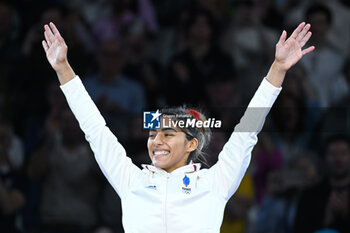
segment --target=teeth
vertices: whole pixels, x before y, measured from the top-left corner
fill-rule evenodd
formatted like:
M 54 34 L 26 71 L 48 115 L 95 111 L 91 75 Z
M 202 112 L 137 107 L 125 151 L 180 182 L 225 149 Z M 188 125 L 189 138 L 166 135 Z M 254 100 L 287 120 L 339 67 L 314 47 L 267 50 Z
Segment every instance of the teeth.
M 156 151 L 155 150 L 154 155 L 166 155 L 170 153 L 167 151 Z

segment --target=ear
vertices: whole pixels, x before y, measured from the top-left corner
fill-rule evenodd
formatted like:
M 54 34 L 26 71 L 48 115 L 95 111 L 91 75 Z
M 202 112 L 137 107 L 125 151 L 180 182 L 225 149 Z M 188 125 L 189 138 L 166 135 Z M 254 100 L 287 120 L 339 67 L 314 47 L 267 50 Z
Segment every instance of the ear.
M 195 138 L 191 139 L 191 140 L 187 142 L 186 147 L 186 152 L 192 153 L 190 152 L 192 152 L 198 148 L 198 140 Z

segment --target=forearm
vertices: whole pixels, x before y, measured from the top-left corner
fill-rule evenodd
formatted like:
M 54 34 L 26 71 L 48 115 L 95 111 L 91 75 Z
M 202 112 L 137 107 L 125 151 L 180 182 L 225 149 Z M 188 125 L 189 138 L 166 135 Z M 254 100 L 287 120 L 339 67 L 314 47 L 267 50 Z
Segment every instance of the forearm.
M 285 77 L 286 71 L 278 62 L 274 61 L 270 68 L 270 69 L 266 77 L 267 80 L 274 86 L 279 88 L 280 87 L 281 87 Z
M 68 62 L 69 61 L 65 61 L 65 62 L 55 69 L 57 75 L 60 83 L 62 85 L 68 82 L 73 79 L 76 75 L 75 73 Z

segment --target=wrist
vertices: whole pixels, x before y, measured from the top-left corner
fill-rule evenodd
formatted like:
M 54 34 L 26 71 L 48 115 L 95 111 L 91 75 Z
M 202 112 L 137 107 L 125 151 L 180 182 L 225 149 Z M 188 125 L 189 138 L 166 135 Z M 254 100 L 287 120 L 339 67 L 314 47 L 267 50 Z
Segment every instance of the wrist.
M 281 87 L 282 83 L 283 83 L 286 72 L 286 69 L 284 69 L 284 66 L 279 63 L 275 60 L 271 66 L 269 71 L 266 77 L 266 80 L 276 87 Z
M 68 71 L 70 68 L 70 66 L 67 60 L 64 61 L 59 63 L 60 64 L 55 65 L 54 70 L 57 72 L 55 73 L 61 74 L 65 73 L 67 69 Z
M 288 68 L 286 68 L 284 64 L 275 59 L 272 65 L 272 68 L 277 72 L 281 74 L 285 74 L 287 72 Z
M 73 70 L 69 64 L 68 61 L 66 61 L 58 66 L 57 69 L 55 69 L 56 72 L 61 85 L 62 85 L 68 82 L 74 78 L 76 76 Z

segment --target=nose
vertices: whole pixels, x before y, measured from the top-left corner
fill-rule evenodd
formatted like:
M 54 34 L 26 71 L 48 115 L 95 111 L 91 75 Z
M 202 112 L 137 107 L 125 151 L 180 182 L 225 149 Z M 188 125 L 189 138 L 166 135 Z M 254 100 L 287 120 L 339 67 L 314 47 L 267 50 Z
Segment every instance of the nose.
M 159 133 L 157 133 L 154 139 L 154 144 L 159 145 L 163 144 L 163 139 L 161 134 Z

